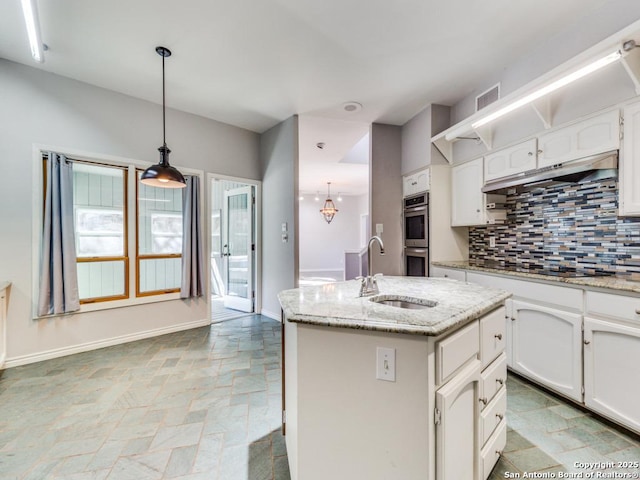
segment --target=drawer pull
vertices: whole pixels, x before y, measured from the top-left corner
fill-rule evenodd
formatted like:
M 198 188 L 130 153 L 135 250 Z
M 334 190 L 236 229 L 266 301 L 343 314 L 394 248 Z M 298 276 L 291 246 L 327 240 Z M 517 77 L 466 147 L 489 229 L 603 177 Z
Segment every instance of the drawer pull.
M 583 342 L 585 345 L 589 345 L 591 342 L 587 340 L 583 340 L 585 341 Z
M 515 321 L 517 319 L 515 317 L 511 317 L 511 321 Z
M 504 415 L 499 413 L 497 413 L 496 416 L 500 421 L 504 418 Z
M 487 398 L 485 397 L 481 397 L 483 398 L 479 398 L 479 402 L 486 406 L 488 402 Z
M 501 333 L 497 334 L 496 334 L 493 336 L 499 340 L 502 340 L 503 337 Z
M 504 383 L 504 380 L 500 378 L 497 378 L 496 381 L 498 383 L 501 385 L 505 384 Z
M 640 308 L 637 308 L 635 311 L 636 314 L 640 315 Z

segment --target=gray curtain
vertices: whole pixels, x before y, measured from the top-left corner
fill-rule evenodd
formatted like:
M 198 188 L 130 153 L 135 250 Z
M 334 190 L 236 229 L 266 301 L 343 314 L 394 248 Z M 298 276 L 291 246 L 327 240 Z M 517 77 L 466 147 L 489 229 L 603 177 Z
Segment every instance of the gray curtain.
M 182 269 L 181 298 L 198 297 L 204 295 L 204 264 L 202 239 L 203 239 L 201 223 L 200 204 L 200 179 L 196 176 L 186 176 L 186 187 L 183 193 L 183 226 Z
M 73 206 L 73 177 L 72 164 L 62 155 L 49 152 L 46 170 L 47 177 L 44 219 L 43 225 L 39 298 L 38 305 L 38 315 L 58 314 L 76 311 L 80 309 L 77 274 Z

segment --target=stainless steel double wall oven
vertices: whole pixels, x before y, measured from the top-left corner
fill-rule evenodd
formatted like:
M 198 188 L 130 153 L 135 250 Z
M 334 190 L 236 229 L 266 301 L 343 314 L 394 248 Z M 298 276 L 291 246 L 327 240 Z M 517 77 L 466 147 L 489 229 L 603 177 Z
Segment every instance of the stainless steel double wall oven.
M 429 230 L 428 226 L 429 198 L 428 192 L 421 193 L 404 198 L 403 230 L 404 250 L 404 259 L 405 275 L 410 276 L 428 276 L 429 254 Z

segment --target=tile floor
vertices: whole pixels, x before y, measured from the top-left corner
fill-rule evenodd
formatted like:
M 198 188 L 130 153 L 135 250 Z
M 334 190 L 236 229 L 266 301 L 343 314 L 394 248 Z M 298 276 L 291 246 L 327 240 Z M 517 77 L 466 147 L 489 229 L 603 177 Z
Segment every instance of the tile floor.
M 206 327 L 15 368 L 0 372 L 0 479 L 135 480 L 169 479 L 210 480 L 277 480 L 289 478 L 284 439 L 279 433 L 281 392 L 280 373 L 280 323 L 260 316 L 249 316 Z M 585 472 L 572 466 L 577 461 L 640 461 L 640 442 L 515 377 L 508 379 L 508 445 L 490 479 L 508 478 L 507 473 L 545 472 Z M 638 472 L 628 468 L 625 473 Z

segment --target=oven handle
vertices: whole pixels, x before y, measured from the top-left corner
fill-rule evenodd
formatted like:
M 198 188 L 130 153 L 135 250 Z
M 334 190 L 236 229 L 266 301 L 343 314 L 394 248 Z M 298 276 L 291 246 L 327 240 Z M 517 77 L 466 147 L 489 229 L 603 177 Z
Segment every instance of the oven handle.
M 427 253 L 427 249 L 414 248 L 410 247 L 405 247 L 405 252 L 412 253 L 420 254 L 423 253 Z
M 418 206 L 406 208 L 404 210 L 405 214 L 410 213 L 425 211 L 427 210 L 427 206 L 425 205 L 423 206 Z

